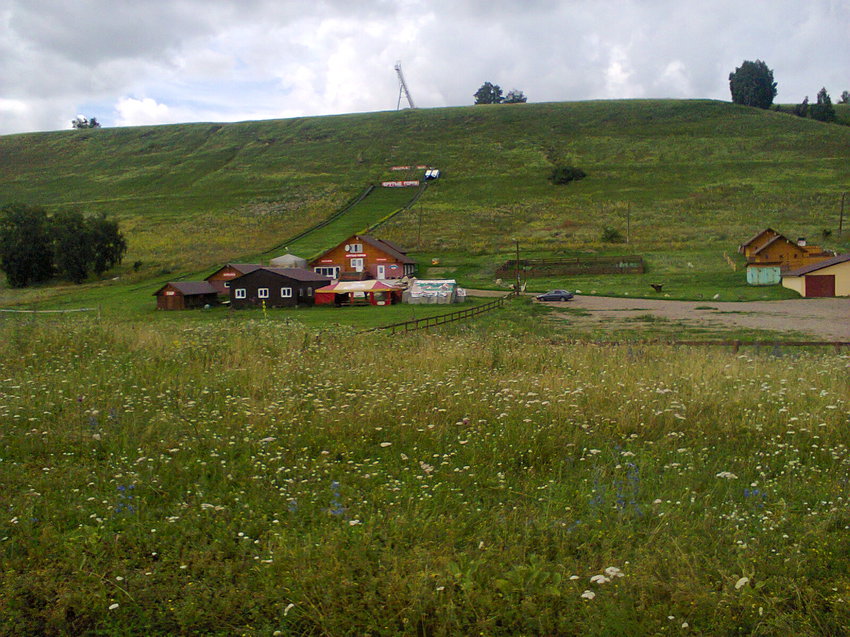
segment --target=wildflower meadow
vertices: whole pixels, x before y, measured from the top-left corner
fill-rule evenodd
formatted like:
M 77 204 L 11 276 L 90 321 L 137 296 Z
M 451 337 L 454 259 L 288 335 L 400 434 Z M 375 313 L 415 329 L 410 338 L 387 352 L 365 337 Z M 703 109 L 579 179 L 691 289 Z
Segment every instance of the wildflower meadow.
M 11 318 L 0 322 L 0 634 L 419 635 L 617 635 L 670 634 L 838 635 L 850 632 L 850 356 L 830 350 L 768 351 L 691 350 L 660 346 L 563 345 L 541 336 L 479 322 L 401 336 L 269 321 L 117 322 L 79 316 L 72 318 Z

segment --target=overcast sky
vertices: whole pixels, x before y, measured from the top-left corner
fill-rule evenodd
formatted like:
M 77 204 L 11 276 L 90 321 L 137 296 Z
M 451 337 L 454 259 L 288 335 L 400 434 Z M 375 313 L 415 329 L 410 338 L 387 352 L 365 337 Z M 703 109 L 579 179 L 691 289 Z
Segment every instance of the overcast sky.
M 0 0 L 0 134 L 68 128 L 75 115 L 96 116 L 105 127 L 200 121 L 233 121 L 396 109 L 399 85 L 393 66 L 400 59 L 415 105 L 425 108 L 473 104 L 473 94 L 484 81 L 524 91 L 531 102 L 619 98 L 709 98 L 729 100 L 728 75 L 745 60 L 763 59 L 774 72 L 780 103 L 796 103 L 825 86 L 835 102 L 850 85 L 850 0 L 339 0 Z

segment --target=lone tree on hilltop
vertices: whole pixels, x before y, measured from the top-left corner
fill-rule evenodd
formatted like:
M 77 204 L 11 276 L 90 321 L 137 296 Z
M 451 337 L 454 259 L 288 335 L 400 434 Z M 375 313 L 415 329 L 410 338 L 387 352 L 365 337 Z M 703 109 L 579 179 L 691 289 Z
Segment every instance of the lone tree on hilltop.
M 777 85 L 774 81 L 773 71 L 761 60 L 745 61 L 734 72 L 729 74 L 730 88 L 733 103 L 765 109 L 770 108 L 777 93 Z
M 833 106 L 829 95 L 824 87 L 818 92 L 816 104 L 810 105 L 810 115 L 812 119 L 824 122 L 831 122 L 836 120 L 835 110 Z
M 502 102 L 503 96 L 501 87 L 486 81 L 476 92 L 474 95 L 476 105 L 481 104 L 498 104 Z
M 502 101 L 502 103 L 508 104 L 511 103 L 527 103 L 527 98 L 521 90 L 514 89 L 509 91 Z
M 840 104 L 846 104 L 850 103 L 850 91 L 844 90 L 846 91 L 843 91 L 840 98 L 838 102 Z
M 101 125 L 94 116 L 88 119 L 81 115 L 76 118 L 72 120 L 71 124 L 73 129 L 79 129 L 100 128 Z

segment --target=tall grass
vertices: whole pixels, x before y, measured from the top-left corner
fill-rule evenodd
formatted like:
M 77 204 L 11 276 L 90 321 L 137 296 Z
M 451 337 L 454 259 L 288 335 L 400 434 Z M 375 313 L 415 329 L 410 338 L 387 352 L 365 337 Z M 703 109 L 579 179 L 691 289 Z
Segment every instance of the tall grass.
M 112 322 L 83 319 L 15 318 L 0 322 L 0 376 L 3 380 L 0 439 L 0 631 L 4 634 L 120 633 L 445 634 L 656 634 L 686 629 L 705 634 L 840 634 L 848 631 L 848 417 L 847 356 L 804 352 L 770 355 L 692 352 L 653 347 L 556 346 L 543 336 L 506 332 L 491 335 L 483 323 L 393 338 L 338 327 L 322 330 L 262 321 L 203 324 Z

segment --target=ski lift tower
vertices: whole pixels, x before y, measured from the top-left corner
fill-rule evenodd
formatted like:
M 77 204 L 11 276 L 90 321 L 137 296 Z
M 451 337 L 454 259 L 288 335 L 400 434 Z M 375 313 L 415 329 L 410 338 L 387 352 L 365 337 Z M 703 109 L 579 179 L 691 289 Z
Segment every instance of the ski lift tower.
M 406 83 L 402 70 L 400 61 L 398 61 L 394 67 L 399 80 L 399 92 L 397 106 L 398 111 L 400 107 L 402 95 L 404 95 L 408 103 L 410 108 L 414 109 L 416 108 Z

